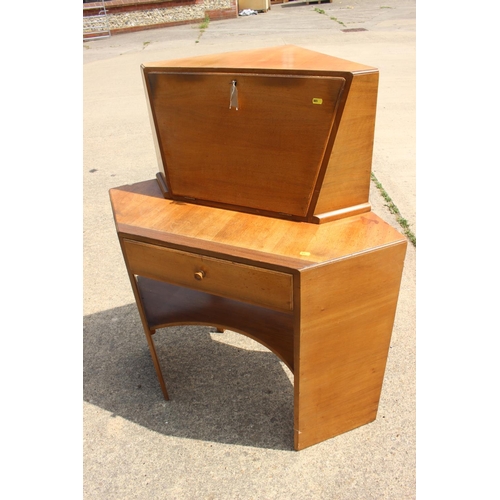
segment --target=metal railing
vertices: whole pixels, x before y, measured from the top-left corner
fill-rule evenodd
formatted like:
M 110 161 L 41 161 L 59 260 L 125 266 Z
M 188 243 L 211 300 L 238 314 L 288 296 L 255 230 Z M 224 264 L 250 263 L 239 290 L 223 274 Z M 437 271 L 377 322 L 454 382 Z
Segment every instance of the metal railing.
M 83 16 L 83 40 L 85 41 L 109 37 L 111 34 L 106 8 L 103 0 L 99 0 L 93 3 L 101 4 L 98 14 L 94 15 Z M 95 6 L 90 7 L 84 7 L 82 11 L 96 10 Z

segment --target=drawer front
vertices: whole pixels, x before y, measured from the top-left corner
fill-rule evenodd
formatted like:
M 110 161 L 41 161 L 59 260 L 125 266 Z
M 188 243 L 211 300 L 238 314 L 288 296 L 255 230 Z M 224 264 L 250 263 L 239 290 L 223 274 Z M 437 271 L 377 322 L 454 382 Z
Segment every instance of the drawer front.
M 163 281 L 217 295 L 283 311 L 291 311 L 293 307 L 293 297 L 292 275 L 280 272 L 176 250 L 132 240 L 124 239 L 123 244 L 124 250 L 130 271 L 134 274 Z

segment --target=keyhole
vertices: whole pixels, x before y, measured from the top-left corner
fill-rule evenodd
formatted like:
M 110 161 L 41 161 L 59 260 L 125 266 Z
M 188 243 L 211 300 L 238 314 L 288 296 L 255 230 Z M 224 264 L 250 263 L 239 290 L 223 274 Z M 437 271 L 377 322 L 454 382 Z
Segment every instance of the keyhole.
M 229 109 L 232 109 L 233 106 L 237 111 L 238 109 L 238 95 L 237 82 L 236 80 L 232 80 L 231 84 L 230 101 Z

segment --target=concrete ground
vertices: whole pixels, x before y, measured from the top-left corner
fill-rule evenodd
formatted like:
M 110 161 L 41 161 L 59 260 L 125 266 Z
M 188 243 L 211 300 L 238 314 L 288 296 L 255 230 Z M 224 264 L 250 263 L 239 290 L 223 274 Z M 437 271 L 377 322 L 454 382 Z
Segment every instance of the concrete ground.
M 155 335 L 172 401 L 164 402 L 159 388 L 117 240 L 108 197 L 109 188 L 153 178 L 158 171 L 139 66 L 143 62 L 236 50 L 292 44 L 380 68 L 380 80 L 373 171 L 416 234 L 415 142 L 415 0 L 353 1 L 316 4 L 297 1 L 273 6 L 269 13 L 210 23 L 203 33 L 197 24 L 120 35 L 83 43 L 84 75 L 84 498 L 89 500 L 162 499 L 415 499 L 415 247 L 409 244 L 399 302 L 377 421 L 302 451 L 293 452 L 293 390 L 290 373 L 278 359 L 259 344 L 231 332 L 220 334 L 207 327 L 174 327 Z M 391 224 L 398 226 L 375 187 L 370 195 L 374 211 Z M 367 31 L 342 32 L 349 28 L 363 28 Z

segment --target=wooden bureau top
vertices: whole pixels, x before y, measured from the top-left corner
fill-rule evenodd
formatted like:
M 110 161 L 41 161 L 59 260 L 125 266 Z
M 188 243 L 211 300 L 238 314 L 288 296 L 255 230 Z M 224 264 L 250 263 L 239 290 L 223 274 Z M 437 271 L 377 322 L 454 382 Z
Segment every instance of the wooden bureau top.
M 406 239 L 395 229 L 371 212 L 320 225 L 297 222 L 168 200 L 163 197 L 157 183 L 155 179 L 111 189 L 110 195 L 117 231 L 121 235 L 195 251 L 199 250 L 207 255 L 220 256 L 230 256 L 234 260 L 259 262 L 272 267 L 303 269 L 386 246 L 406 243 Z
M 227 69 L 274 70 L 314 72 L 355 72 L 378 71 L 376 68 L 309 50 L 292 45 L 285 45 L 278 47 L 214 54 L 164 61 L 143 63 L 143 68 L 147 69 L 162 68 L 178 69 L 182 68 L 213 69 Z
M 296 221 L 318 224 L 371 210 L 368 201 L 379 74 L 376 68 L 291 45 L 270 48 L 213 54 L 180 59 L 144 63 L 141 67 L 159 168 L 158 181 L 164 197 L 168 199 Z

